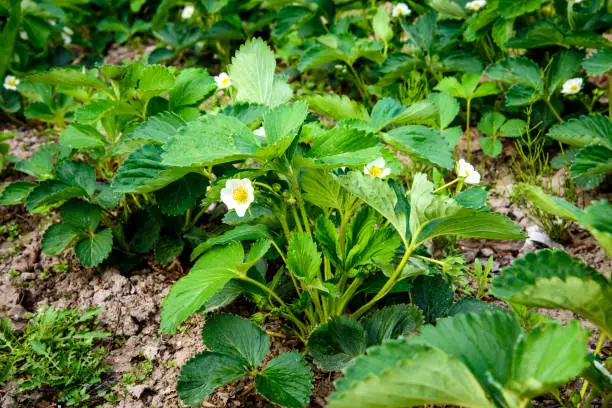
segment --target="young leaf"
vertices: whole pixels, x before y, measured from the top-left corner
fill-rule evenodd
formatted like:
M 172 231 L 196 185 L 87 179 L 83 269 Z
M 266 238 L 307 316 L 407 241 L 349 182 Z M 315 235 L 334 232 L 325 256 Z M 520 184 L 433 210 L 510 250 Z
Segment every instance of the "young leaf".
M 242 365 L 245 365 L 252 369 L 257 368 L 269 351 L 270 345 L 269 338 L 266 332 L 250 321 L 240 317 L 228 314 L 217 314 L 208 318 L 202 330 L 202 335 L 203 341 L 208 349 L 217 353 L 230 356 L 240 361 Z
M 237 268 L 244 260 L 244 252 L 242 247 L 238 242 L 224 247 L 215 247 L 202 256 L 193 267 L 189 274 L 176 282 L 162 304 L 161 329 L 166 333 L 174 333 L 180 324 L 193 313 L 200 309 L 216 292 L 220 290 L 234 277 L 240 274 Z
M 416 306 L 399 304 L 401 305 L 388 306 L 376 311 L 370 313 L 360 320 L 366 332 L 368 347 L 383 344 L 386 340 L 395 339 L 401 336 L 407 336 L 419 330 L 423 324 L 423 314 Z
M 366 333 L 362 326 L 354 319 L 344 316 L 336 316 L 320 326 L 314 329 L 308 341 L 308 350 L 314 361 L 323 368 L 329 370 L 339 370 L 346 366 L 353 358 L 364 353 L 367 345 Z
M 311 236 L 303 232 L 294 232 L 289 241 L 287 252 L 287 267 L 297 278 L 302 280 L 307 284 L 312 283 L 318 276 L 320 272 L 320 267 L 322 262 L 321 255 L 317 250 L 317 247 Z
M 256 390 L 270 401 L 283 407 L 292 408 L 304 408 L 309 401 L 313 386 L 312 385 L 313 377 L 302 355 L 296 351 L 291 351 L 280 355 L 271 360 L 262 371 L 255 376 L 255 384 Z
M 108 256 L 112 250 L 113 244 L 113 236 L 110 228 L 106 228 L 78 242 L 75 248 L 75 253 L 81 264 L 85 266 L 92 267 L 96 266 L 108 257 Z
M 293 93 L 290 86 L 286 83 L 275 78 L 275 71 L 276 63 L 274 54 L 265 42 L 260 38 L 256 38 L 243 44 L 232 59 L 232 63 L 229 68 L 229 75 L 232 81 L 232 84 L 237 90 L 236 100 L 267 105 L 273 107 L 286 102 L 291 98 Z
M 609 335 L 612 334 L 612 304 L 606 300 L 612 297 L 612 284 L 601 274 L 565 252 L 557 250 L 542 250 L 535 253 L 528 253 L 524 259 L 518 259 L 513 262 L 512 266 L 504 269 L 501 275 L 494 278 L 492 291 L 495 296 L 506 299 L 511 302 L 537 307 L 566 309 L 578 314 L 591 321 Z
M 248 372 L 242 361 L 233 357 L 213 352 L 204 351 L 189 360 L 181 369 L 177 387 L 177 392 L 184 403 L 194 406 L 201 405 L 205 398 L 217 388 L 221 386 L 234 381 L 248 374 Z
M 265 132 L 265 147 L 256 153 L 257 155 L 266 159 L 276 157 L 282 156 L 296 138 L 301 127 L 308 114 L 307 105 L 302 102 L 298 102 L 291 104 L 286 104 L 280 105 L 267 112 L 264 116 L 263 124 Z
M 374 16 L 372 20 L 372 24 L 375 35 L 386 44 L 393 38 L 393 31 L 390 23 L 390 19 L 389 15 L 384 6 L 379 6 L 377 12 Z

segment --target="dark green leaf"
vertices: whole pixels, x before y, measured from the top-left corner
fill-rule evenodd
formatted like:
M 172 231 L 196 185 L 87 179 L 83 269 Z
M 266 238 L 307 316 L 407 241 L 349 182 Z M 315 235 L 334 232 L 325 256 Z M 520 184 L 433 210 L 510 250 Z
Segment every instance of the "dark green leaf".
M 270 401 L 283 407 L 292 408 L 302 408 L 306 406 L 309 401 L 313 386 L 312 385 L 313 377 L 302 355 L 296 351 L 292 351 L 280 355 L 271 360 L 262 371 L 255 376 L 255 382 L 256 390 Z
M 308 341 L 308 350 L 314 361 L 324 369 L 333 370 L 339 370 L 346 366 L 353 358 L 364 353 L 367 345 L 366 333 L 362 326 L 355 320 L 344 316 L 335 316 L 326 323 L 314 329 Z
M 402 304 L 398 305 L 388 306 L 376 311 L 370 313 L 361 319 L 360 323 L 363 325 L 366 332 L 368 347 L 383 344 L 386 340 L 395 339 L 401 336 L 408 336 L 419 330 L 423 324 L 423 314 L 417 307 L 410 305 L 405 305 Z
M 107 228 L 100 231 L 78 242 L 75 248 L 75 253 L 79 261 L 85 266 L 92 267 L 96 266 L 109 256 L 113 246 L 113 237 L 111 229 Z

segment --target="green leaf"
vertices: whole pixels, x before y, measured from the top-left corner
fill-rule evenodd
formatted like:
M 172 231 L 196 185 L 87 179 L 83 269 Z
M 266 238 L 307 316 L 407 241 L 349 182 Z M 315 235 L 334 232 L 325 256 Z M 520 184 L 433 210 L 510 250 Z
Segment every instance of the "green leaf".
M 197 173 L 190 173 L 173 182 L 161 189 L 155 192 L 156 199 L 162 213 L 169 215 L 179 215 L 184 213 L 195 206 L 202 199 L 206 193 L 206 187 L 209 185 L 207 177 Z
M 494 111 L 489 111 L 482 116 L 478 124 L 478 129 L 486 135 L 491 137 L 495 137 L 498 135 L 501 128 L 506 121 L 506 117 L 502 114 L 498 112 Z
M 124 102 L 105 99 L 98 99 L 92 101 L 81 107 L 75 112 L 75 121 L 82 124 L 89 125 L 93 125 L 102 119 L 107 117 L 121 115 L 138 116 L 139 112 L 135 110 L 135 108 Z
M 303 170 L 300 174 L 300 186 L 304 193 L 303 198 L 307 201 L 325 210 L 330 209 L 344 209 L 350 198 L 348 194 L 336 181 L 334 177 L 329 171 L 311 168 Z
M 454 301 L 454 293 L 451 285 L 439 274 L 429 276 L 417 276 L 412 283 L 410 290 L 410 297 L 413 303 L 422 310 L 425 321 L 431 323 L 435 322 L 438 318 L 446 316 Z
M 158 145 L 146 145 L 131 153 L 123 164 L 117 171 L 113 180 L 112 185 L 113 190 L 118 193 L 145 193 L 158 190 L 179 179 L 191 172 L 198 171 L 198 167 L 173 167 L 162 163 L 162 147 Z
M 18 162 L 15 166 L 16 169 L 32 176 L 40 180 L 45 180 L 54 178 L 54 167 L 53 158 L 57 151 L 57 146 L 48 144 L 44 144 L 28 159 Z
M 129 225 L 133 231 L 130 243 L 130 248 L 132 252 L 145 254 L 152 250 L 160 235 L 161 231 L 161 226 L 156 213 L 149 208 L 133 213 L 129 220 Z
M 186 124 L 177 133 L 164 147 L 163 164 L 172 166 L 213 165 L 246 158 L 256 153 L 259 147 L 257 139 L 250 129 L 236 118 L 222 115 L 207 115 Z
M 358 357 L 352 366 L 346 368 L 344 377 L 336 381 L 336 392 L 330 397 L 329 408 L 380 408 L 404 408 L 432 404 L 487 408 L 496 407 L 488 399 L 486 394 L 469 368 L 458 359 L 438 349 L 424 345 L 415 345 L 399 339 L 370 349 L 367 356 Z
M 377 38 L 381 40 L 386 43 L 390 41 L 393 37 L 393 30 L 390 21 L 389 15 L 384 6 L 379 6 L 375 15 L 372 20 L 372 24 L 374 32 Z
M 502 126 L 500 130 L 499 135 L 503 137 L 516 138 L 520 137 L 525 134 L 526 134 L 528 126 L 526 122 L 520 119 L 510 119 L 504 124 Z
M 515 84 L 507 91 L 505 101 L 506 106 L 511 107 L 518 107 L 522 106 L 531 105 L 538 101 L 542 97 L 542 93 L 538 90 L 532 88 L 526 87 L 520 84 Z
M 395 339 L 401 336 L 408 336 L 419 330 L 423 324 L 423 314 L 418 308 L 412 305 L 399 304 L 399 305 L 388 306 L 376 311 L 370 313 L 360 320 L 366 332 L 368 347 L 383 344 L 386 340 Z
M 60 182 L 52 180 L 47 180 L 42 182 L 31 192 L 26 201 L 26 208 L 29 212 L 36 213 L 44 213 L 51 209 L 59 206 L 69 199 L 82 196 L 84 192 L 81 188 L 69 186 Z
M 547 134 L 547 136 L 566 144 L 576 147 L 584 147 L 590 145 L 602 145 L 612 149 L 612 121 L 604 116 L 597 114 L 593 114 L 570 119 L 562 123 L 554 125 Z
M 89 164 L 82 162 L 77 162 L 69 160 L 64 160 L 59 163 L 56 170 L 56 176 L 57 180 L 67 185 L 79 188 L 89 196 L 93 196 L 97 187 L 95 169 Z
M 166 111 L 150 117 L 135 128 L 122 140 L 141 140 L 147 143 L 153 142 L 162 143 L 167 143 L 186 122 L 179 116 L 171 112 Z
M 599 242 L 602 247 L 606 250 L 609 255 L 612 255 L 612 205 L 606 200 L 600 200 L 598 201 L 593 201 L 590 206 L 586 208 L 584 214 L 579 219 L 580 224 L 588 229 Z
M 397 116 L 393 119 L 392 123 L 399 125 L 426 124 L 431 124 L 435 119 L 436 113 L 437 115 L 436 107 L 432 101 L 424 100 L 414 103 L 407 107 Z
M 503 269 L 501 275 L 494 277 L 492 291 L 495 296 L 506 299 L 511 302 L 535 307 L 567 309 L 589 320 L 609 335 L 612 334 L 612 304 L 608 301 L 612 296 L 612 284 L 600 273 L 565 252 L 557 250 L 542 250 L 535 253 L 529 253 L 522 259 L 515 260 L 511 267 Z
M 596 52 L 592 54 L 583 61 L 582 65 L 587 72 L 591 75 L 601 75 L 612 70 L 612 50 L 608 49 L 601 49 Z
M 280 105 L 267 112 L 264 116 L 263 123 L 265 134 L 265 147 L 258 152 L 257 156 L 265 158 L 281 157 L 296 138 L 301 127 L 308 114 L 307 105 L 302 102 L 297 102 L 292 104 L 286 104 Z
M 41 241 L 41 248 L 43 252 L 48 255 L 57 255 L 59 254 L 76 241 L 80 234 L 80 232 L 73 226 L 63 223 L 61 223 L 52 225 L 48 228 L 46 230 Z
M 223 245 L 234 242 L 238 242 L 250 240 L 257 240 L 263 238 L 270 237 L 266 226 L 262 224 L 252 225 L 247 224 L 238 226 L 233 229 L 227 231 L 216 237 L 208 239 L 197 246 L 193 251 L 191 255 L 191 259 L 192 261 L 216 245 Z
M 503 308 L 497 304 L 485 302 L 477 299 L 467 298 L 463 298 L 453 305 L 449 311 L 447 315 L 452 316 L 463 313 L 474 313 L 478 314 L 499 311 L 503 311 Z
M 26 200 L 32 191 L 37 187 L 36 183 L 21 181 L 17 181 L 4 186 L 0 193 L 0 205 L 14 205 L 23 204 Z
M 479 143 L 482 150 L 487 156 L 494 157 L 498 156 L 502 151 L 503 145 L 499 140 L 488 137 L 479 137 Z
M 199 68 L 188 68 L 182 70 L 177 77 L 174 87 L 169 94 L 169 106 L 171 110 L 184 106 L 194 105 L 200 103 L 207 97 L 213 93 L 216 88 L 216 84 L 214 80 L 205 69 Z
M 175 80 L 174 76 L 169 68 L 161 65 L 148 65 L 141 71 L 139 75 L 138 92 L 146 94 L 147 96 L 160 95 L 165 93 L 169 90 L 173 88 L 175 84 Z
M 578 178 L 588 176 L 593 176 L 601 174 L 608 174 L 612 173 L 612 150 L 601 146 L 588 146 L 578 152 L 571 168 L 571 176 L 574 178 Z
M 177 392 L 184 403 L 194 406 L 201 405 L 204 400 L 210 394 L 217 388 L 221 386 L 234 381 L 248 374 L 247 369 L 241 361 L 230 356 L 212 352 L 204 351 L 189 360 L 181 369 L 177 387 Z
M 312 283 L 319 276 L 322 260 L 321 255 L 317 250 L 317 246 L 309 234 L 302 232 L 294 232 L 289 241 L 287 252 L 287 267 L 289 271 L 299 279 L 304 281 L 308 285 Z
M 330 94 L 325 94 L 323 95 L 313 95 L 305 99 L 306 100 L 310 109 L 318 114 L 330 117 L 337 120 L 352 119 L 356 119 L 364 121 L 368 120 L 368 115 L 367 111 L 363 105 L 357 102 L 352 100 L 346 95 Z
M 547 76 L 547 81 L 548 93 L 551 95 L 558 91 L 564 82 L 576 76 L 579 71 L 584 54 L 574 49 L 561 51 L 554 56 Z
M 343 368 L 355 357 L 364 353 L 367 345 L 366 333 L 362 326 L 354 319 L 344 316 L 337 316 L 330 319 L 328 322 L 317 327 L 313 330 L 308 341 L 308 349 L 313 361 L 324 369 L 337 371 Z
M 320 44 L 315 44 L 306 50 L 303 55 L 298 66 L 299 72 L 304 72 L 322 66 L 322 65 L 337 61 L 346 61 L 347 56 L 339 50 Z
M 167 236 L 164 235 L 159 238 L 155 244 L 154 253 L 156 262 L 161 265 L 168 265 L 183 252 L 185 245 L 185 241 L 182 239 L 177 237 Z
M 443 93 L 436 93 L 431 95 L 431 98 L 434 102 L 437 108 L 438 118 L 438 122 L 441 128 L 444 129 L 448 127 L 451 124 L 458 114 L 460 109 L 460 106 L 458 102 L 451 94 L 445 92 Z
M 31 74 L 24 78 L 24 82 L 39 83 L 57 86 L 80 87 L 93 88 L 102 90 L 106 90 L 104 83 L 94 77 L 90 76 L 82 71 L 76 69 L 64 68 L 54 68 L 45 72 L 38 72 Z
M 96 230 L 102 218 L 102 210 L 99 206 L 77 199 L 72 199 L 67 202 L 60 208 L 60 212 L 63 222 L 78 229 L 79 230 L 92 233 Z
M 377 136 L 362 129 L 350 128 L 337 126 L 326 132 L 324 136 L 317 138 L 314 142 L 310 150 L 304 155 L 305 159 L 300 156 L 296 157 L 296 162 L 303 167 L 316 167 L 328 169 L 337 168 L 343 166 L 360 166 L 370 162 L 373 157 L 380 157 L 381 145 Z
M 515 187 L 514 191 L 518 196 L 522 196 L 533 203 L 535 207 L 549 214 L 573 221 L 577 221 L 582 216 L 583 212 L 582 210 L 571 203 L 562 199 L 545 193 L 540 187 L 523 183 L 519 183 Z
M 59 140 L 60 145 L 69 147 L 77 150 L 84 149 L 90 149 L 103 146 L 107 143 L 104 138 L 94 127 L 77 123 L 73 123 L 66 128 L 60 135 Z
M 217 314 L 208 318 L 202 330 L 202 335 L 203 341 L 208 349 L 217 353 L 233 357 L 245 365 L 252 369 L 256 369 L 269 351 L 270 347 L 269 338 L 265 331 L 247 319 L 228 314 Z
M 379 100 L 374 107 L 371 113 L 370 126 L 373 132 L 377 132 L 381 130 L 390 123 L 406 109 L 398 102 L 394 98 L 386 97 Z
M 470 96 L 466 93 L 464 88 L 457 78 L 453 77 L 445 77 L 437 83 L 434 89 L 440 92 L 447 93 L 457 98 L 466 99 Z
M 393 189 L 381 179 L 368 176 L 356 171 L 352 171 L 346 175 L 337 178 L 339 184 L 350 193 L 358 197 L 381 214 L 388 219 L 402 237 L 406 236 L 406 213 L 396 212 L 395 209 L 398 199 Z
M 328 218 L 322 215 L 318 219 L 316 225 L 315 236 L 325 256 L 331 261 L 333 265 L 339 268 L 343 266 L 343 262 L 344 254 L 341 254 L 338 239 L 338 232 L 333 222 Z
M 518 2 L 511 0 L 500 0 L 498 8 L 501 16 L 506 19 L 514 18 L 539 10 L 544 0 L 527 0 Z
M 440 166 L 448 169 L 452 169 L 454 165 L 452 150 L 446 139 L 442 136 L 438 130 L 419 125 L 410 125 L 397 128 L 392 130 L 383 136 L 384 141 L 399 150 L 407 154 Z
M 229 0 L 203 0 L 203 3 L 209 13 L 216 13 L 220 11 L 227 5 L 229 4 Z
M 257 391 L 270 401 L 283 407 L 294 408 L 300 408 L 304 407 L 308 404 L 313 387 L 312 385 L 313 377 L 302 355 L 297 351 L 292 351 L 280 355 L 271 360 L 264 369 L 255 376 L 255 386 Z
M 113 236 L 110 228 L 106 228 L 92 235 L 77 243 L 75 251 L 77 258 L 83 266 L 93 267 L 99 264 L 110 255 L 113 247 Z
M 170 292 L 162 303 L 161 328 L 163 332 L 172 334 L 185 319 L 198 310 L 218 291 L 222 289 L 230 280 L 241 273 L 235 268 L 243 262 L 244 254 L 243 247 L 238 243 L 213 248 L 201 257 L 192 268 L 189 274 L 174 284 Z
M 487 68 L 485 74 L 494 80 L 503 82 L 510 85 L 519 84 L 539 91 L 543 90 L 543 81 L 539 66 L 531 60 L 525 57 L 514 57 L 505 59 Z
M 237 89 L 236 99 L 240 101 L 263 104 L 273 107 L 288 101 L 292 96 L 293 92 L 287 83 L 275 78 L 275 71 L 276 63 L 274 54 L 267 44 L 261 38 L 256 38 L 243 44 L 232 59 L 232 62 L 229 68 L 229 75 L 232 81 L 232 85 Z

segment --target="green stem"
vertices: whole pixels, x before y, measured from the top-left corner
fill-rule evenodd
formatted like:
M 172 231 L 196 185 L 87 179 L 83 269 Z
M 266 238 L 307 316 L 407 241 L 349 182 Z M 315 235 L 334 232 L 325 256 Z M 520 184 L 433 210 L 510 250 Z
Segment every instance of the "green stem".
M 363 278 L 356 278 L 349 286 L 346 291 L 342 296 L 340 300 L 340 303 L 336 311 L 336 315 L 341 315 L 352 297 L 363 282 Z
M 195 225 L 201 216 L 206 212 L 207 208 L 203 207 L 205 208 L 200 209 L 200 211 L 192 218 L 190 226 L 192 227 L 195 226 Z
M 306 210 L 305 205 L 298 182 L 296 175 L 293 169 L 294 168 L 290 168 L 290 173 L 292 181 L 294 193 L 296 197 L 301 214 L 304 225 L 305 230 L 310 236 L 311 234 L 310 224 L 309 222 L 308 215 Z
M 467 148 L 466 156 L 466 160 L 471 163 L 471 139 L 470 126 L 471 104 L 471 99 L 467 99 L 467 103 L 466 122 L 466 128 L 465 132 L 466 142 L 466 150 Z
M 291 210 L 298 232 L 302 232 L 304 231 L 301 225 L 299 216 L 296 209 L 295 205 L 291 205 Z
M 612 79 L 609 75 L 608 80 L 609 84 L 608 85 L 608 103 L 609 119 L 611 119 L 612 121 Z
M 347 64 L 351 73 L 355 79 L 356 85 L 357 83 L 358 90 L 361 96 L 365 103 L 366 103 L 369 107 L 370 103 L 367 91 L 365 85 L 362 80 L 359 74 L 357 73 L 352 64 Z
M 434 190 L 433 193 L 436 193 L 460 181 L 460 178 L 456 178 L 456 179 Z
M 564 122 L 562 118 L 552 104 L 550 100 L 550 97 L 549 97 L 545 99 L 546 101 L 546 103 L 553 114 L 560 123 Z
M 604 343 L 606 336 L 606 334 L 602 332 L 598 341 L 595 352 L 593 353 L 597 356 L 600 353 Z M 589 383 L 586 379 L 585 380 L 580 391 L 580 397 L 584 399 Z

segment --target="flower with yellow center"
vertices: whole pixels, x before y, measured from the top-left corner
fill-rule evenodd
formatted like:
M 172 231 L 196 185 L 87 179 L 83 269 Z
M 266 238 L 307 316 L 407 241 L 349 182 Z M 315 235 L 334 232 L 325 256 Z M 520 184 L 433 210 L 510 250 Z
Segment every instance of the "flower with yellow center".
M 390 168 L 385 167 L 385 160 L 381 157 L 364 166 L 364 174 L 381 179 L 387 177 L 391 172 Z
M 252 132 L 257 136 L 261 136 L 260 137 L 266 138 L 266 133 L 263 125 L 257 129 Z
M 228 208 L 230 210 L 234 209 L 239 217 L 243 217 L 250 205 L 254 200 L 254 191 L 250 179 L 231 179 L 226 182 L 225 186 L 220 193 L 220 197 L 223 202 Z
M 18 86 L 20 82 L 20 80 L 15 77 L 11 75 L 7 75 L 5 78 L 4 83 L 3 85 L 5 89 L 9 90 L 16 91 Z
M 563 84 L 561 92 L 562 94 L 569 95 L 576 94 L 580 92 L 582 88 L 583 83 L 583 79 L 578 77 L 577 78 L 573 78 L 568 80 Z
M 461 158 L 457 164 L 457 170 L 456 170 L 458 177 L 463 179 L 466 183 L 471 184 L 479 184 L 481 179 L 480 173 L 469 163 Z
M 213 77 L 219 89 L 223 89 L 227 88 L 231 86 L 231 80 L 228 74 L 224 72 L 222 72 L 217 76 Z
M 392 12 L 392 16 L 393 18 L 402 17 L 406 17 L 410 15 L 411 14 L 411 10 L 406 3 L 398 3 L 393 7 Z
M 184 7 L 181 13 L 181 17 L 183 20 L 187 20 L 191 18 L 193 15 L 195 10 L 194 6 L 190 5 L 188 5 Z
M 465 6 L 465 8 L 471 11 L 475 12 L 480 10 L 485 7 L 487 2 L 484 0 L 473 0 L 475 1 L 468 2 Z

